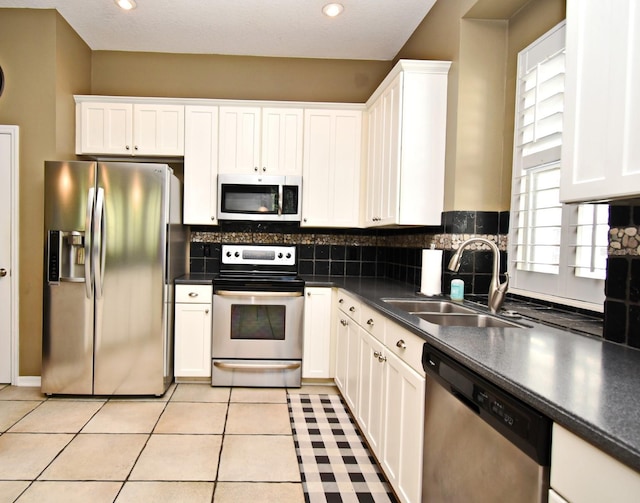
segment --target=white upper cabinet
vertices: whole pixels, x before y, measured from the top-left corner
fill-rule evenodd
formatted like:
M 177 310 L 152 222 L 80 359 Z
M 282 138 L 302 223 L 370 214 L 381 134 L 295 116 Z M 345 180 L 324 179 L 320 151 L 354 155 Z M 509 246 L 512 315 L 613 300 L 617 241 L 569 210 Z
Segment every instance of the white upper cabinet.
M 564 202 L 596 201 L 639 196 L 640 192 L 640 143 L 637 138 L 640 127 L 640 12 L 636 0 L 623 0 L 612 2 L 589 0 L 567 0 L 566 72 L 564 122 L 560 199 Z
M 185 143 L 184 166 L 184 192 L 183 219 L 185 224 L 198 225 L 211 225 L 217 223 L 216 218 L 218 158 L 218 106 L 208 106 L 186 105 L 185 110 Z
M 303 109 L 294 108 L 262 108 L 262 130 L 261 169 L 268 174 L 295 175 L 302 175 L 303 143 Z
M 316 227 L 355 227 L 359 226 L 362 129 L 362 112 L 355 110 L 334 110 L 310 109 L 304 113 L 305 122 L 302 203 L 302 219 L 301 226 Z
M 446 132 L 447 78 L 450 62 L 440 61 L 420 61 L 400 60 L 367 102 L 368 123 L 366 200 L 364 220 L 365 226 L 422 225 L 440 225 L 444 198 L 445 147 Z
M 83 101 L 81 97 L 76 97 L 76 154 L 93 154 L 139 156 L 184 156 L 184 106 L 149 102 L 139 103 L 129 102 L 119 99 L 100 101 Z
M 298 108 L 274 108 L 255 106 L 220 106 L 220 132 L 219 173 L 238 174 L 300 175 L 302 171 L 302 160 L 303 110 Z

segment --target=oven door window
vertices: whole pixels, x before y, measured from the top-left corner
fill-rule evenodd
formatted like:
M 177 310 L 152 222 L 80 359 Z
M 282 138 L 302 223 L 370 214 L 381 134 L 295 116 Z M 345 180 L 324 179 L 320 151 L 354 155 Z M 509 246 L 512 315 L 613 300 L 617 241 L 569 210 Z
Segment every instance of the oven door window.
M 278 214 L 279 207 L 278 194 L 279 189 L 278 185 L 246 185 L 224 184 L 221 187 L 221 211 L 225 213 L 260 214 Z
M 231 304 L 231 340 L 285 340 L 285 328 L 286 306 L 282 305 Z

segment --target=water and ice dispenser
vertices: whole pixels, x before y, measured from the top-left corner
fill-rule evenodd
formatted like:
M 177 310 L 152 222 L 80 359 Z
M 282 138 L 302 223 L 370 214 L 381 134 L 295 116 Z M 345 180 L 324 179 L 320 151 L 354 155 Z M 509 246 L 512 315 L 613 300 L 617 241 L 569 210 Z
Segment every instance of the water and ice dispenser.
M 85 276 L 85 233 L 80 231 L 72 231 L 50 230 L 48 234 L 48 282 L 52 285 L 61 281 L 80 282 L 84 282 Z

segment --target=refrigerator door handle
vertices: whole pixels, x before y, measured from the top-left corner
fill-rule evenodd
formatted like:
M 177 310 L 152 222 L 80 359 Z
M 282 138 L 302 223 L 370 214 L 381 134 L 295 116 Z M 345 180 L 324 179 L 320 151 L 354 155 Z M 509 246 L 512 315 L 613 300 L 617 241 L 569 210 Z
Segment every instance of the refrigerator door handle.
M 93 187 L 88 190 L 86 215 L 85 222 L 85 232 L 84 251 L 85 255 L 84 274 L 86 297 L 91 300 L 93 293 L 91 269 L 92 257 L 92 231 L 94 212 L 95 189 Z
M 96 298 L 101 298 L 103 294 L 103 290 L 104 270 L 106 254 L 105 231 L 106 225 L 104 207 L 104 188 L 97 188 L 96 209 L 93 232 L 94 240 L 93 256 L 92 261 L 94 264 L 94 269 L 96 288 Z

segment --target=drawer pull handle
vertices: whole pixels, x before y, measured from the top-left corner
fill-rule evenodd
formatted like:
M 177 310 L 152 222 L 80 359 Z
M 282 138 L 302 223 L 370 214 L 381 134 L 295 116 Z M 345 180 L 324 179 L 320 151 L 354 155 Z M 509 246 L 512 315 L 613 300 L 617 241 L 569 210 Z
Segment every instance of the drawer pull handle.
M 356 310 L 354 306 L 351 306 L 349 309 L 349 311 L 353 313 Z
M 406 349 L 406 344 L 404 340 L 401 339 L 397 341 L 396 344 L 397 347 L 402 349 Z
M 190 292 L 188 295 L 189 297 L 194 298 L 198 296 L 198 293 L 194 292 Z
M 374 325 L 374 321 L 373 319 L 369 319 L 367 322 L 367 326 L 368 325 L 372 327 Z
M 338 302 L 339 304 L 343 304 L 344 303 L 344 299 L 340 298 Z

